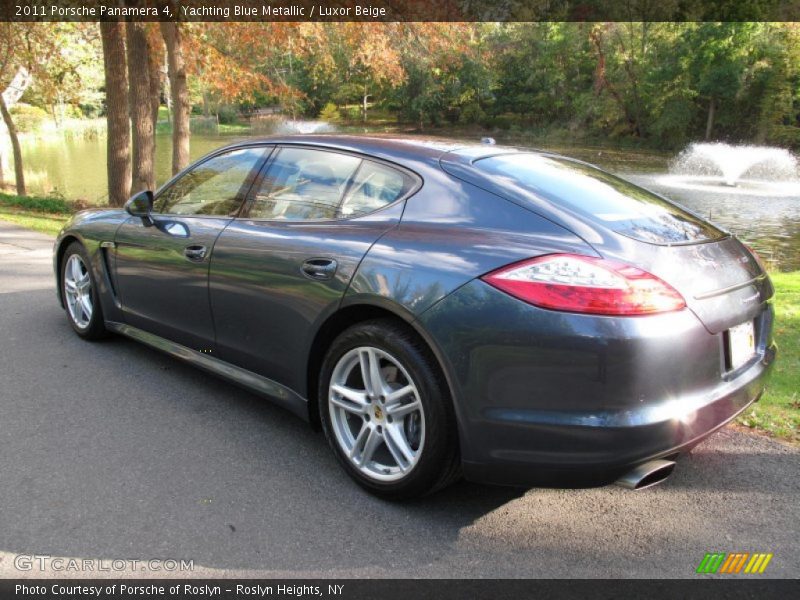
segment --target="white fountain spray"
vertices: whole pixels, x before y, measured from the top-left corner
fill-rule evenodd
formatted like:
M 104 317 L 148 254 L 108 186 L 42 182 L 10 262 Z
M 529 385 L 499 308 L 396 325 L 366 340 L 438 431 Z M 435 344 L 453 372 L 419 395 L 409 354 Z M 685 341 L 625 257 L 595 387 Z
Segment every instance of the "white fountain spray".
M 694 143 L 678 156 L 673 165 L 671 171 L 679 175 L 721 176 L 721 183 L 730 186 L 735 186 L 747 175 L 750 179 L 769 181 L 791 181 L 797 178 L 798 161 L 789 151 L 780 148 L 748 145 L 731 145 L 723 143 Z
M 336 130 L 335 126 L 325 121 L 319 120 L 284 120 L 278 127 L 278 132 L 283 133 L 295 134 L 296 133 L 305 134 L 328 133 Z
M 656 177 L 655 182 L 666 187 L 714 194 L 800 198 L 800 178 L 798 174 L 798 159 L 789 151 L 782 148 L 747 145 L 732 145 L 721 143 L 693 143 L 672 161 L 669 174 Z

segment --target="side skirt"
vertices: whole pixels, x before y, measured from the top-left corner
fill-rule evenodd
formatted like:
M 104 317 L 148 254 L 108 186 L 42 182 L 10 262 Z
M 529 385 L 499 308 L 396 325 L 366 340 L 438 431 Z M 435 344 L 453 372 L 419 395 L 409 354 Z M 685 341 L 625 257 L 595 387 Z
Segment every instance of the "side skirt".
M 201 353 L 153 334 L 123 323 L 108 321 L 105 326 L 110 330 L 140 342 L 215 375 L 262 396 L 309 422 L 308 404 L 307 400 L 289 388 L 279 383 L 206 354 Z

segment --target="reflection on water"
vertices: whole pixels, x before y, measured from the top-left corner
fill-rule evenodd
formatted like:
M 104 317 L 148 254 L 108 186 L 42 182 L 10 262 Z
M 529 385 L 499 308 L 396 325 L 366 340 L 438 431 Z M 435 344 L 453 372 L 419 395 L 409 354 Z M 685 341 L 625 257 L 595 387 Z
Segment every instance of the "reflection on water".
M 104 136 L 91 137 L 74 136 L 27 138 L 21 141 L 27 188 L 30 193 L 39 195 L 57 193 L 68 199 L 82 199 L 91 204 L 102 204 L 107 202 L 106 173 L 106 141 Z M 237 136 L 192 134 L 190 152 L 192 161 L 217 148 L 243 137 Z M 171 135 L 157 135 L 156 140 L 156 176 L 159 186 L 171 176 Z M 5 168 L 6 183 L 13 183 L 13 167 L 4 164 Z
M 543 147 L 533 139 L 515 138 L 504 139 L 498 135 L 498 143 L 531 146 L 557 152 L 596 164 L 672 199 L 738 235 L 757 249 L 764 259 L 784 270 L 800 269 L 800 189 L 796 186 L 771 189 L 760 184 L 748 185 L 746 181 L 735 187 L 696 184 L 683 186 L 669 178 L 668 169 L 674 154 L 643 150 L 565 146 Z M 23 144 L 27 183 L 31 193 L 46 194 L 55 191 L 70 199 L 82 198 L 93 204 L 102 204 L 106 201 L 105 137 L 84 138 L 77 136 L 72 138 L 26 139 Z M 247 136 L 237 135 L 192 134 L 191 156 L 194 160 L 214 149 Z M 171 152 L 169 135 L 158 135 L 156 147 L 156 172 L 159 185 L 170 177 Z M 13 171 L 6 165 L 6 178 L 13 177 Z

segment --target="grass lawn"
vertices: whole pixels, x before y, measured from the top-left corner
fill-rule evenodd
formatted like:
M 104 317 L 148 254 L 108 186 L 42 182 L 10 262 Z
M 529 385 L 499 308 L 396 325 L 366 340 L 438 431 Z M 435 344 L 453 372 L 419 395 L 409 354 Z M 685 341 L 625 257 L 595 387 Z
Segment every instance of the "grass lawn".
M 738 424 L 800 445 L 800 271 L 782 273 L 778 271 L 770 274 L 776 289 L 775 303 L 776 315 L 775 338 L 779 349 L 778 358 L 767 390 L 761 400 L 739 417 Z M 11 194 L 0 193 L 0 219 L 31 229 L 55 236 L 74 210 L 72 204 L 60 198 L 19 197 Z
M 17 224 L 23 227 L 54 236 L 58 233 L 74 210 L 72 204 L 60 198 L 46 198 L 19 196 L 0 192 L 0 219 Z
M 776 315 L 775 337 L 778 347 L 778 356 L 768 388 L 760 402 L 755 404 L 737 420 L 741 424 L 762 431 L 774 436 L 800 444 L 800 271 L 784 273 L 771 273 L 771 277 L 776 289 L 775 303 Z

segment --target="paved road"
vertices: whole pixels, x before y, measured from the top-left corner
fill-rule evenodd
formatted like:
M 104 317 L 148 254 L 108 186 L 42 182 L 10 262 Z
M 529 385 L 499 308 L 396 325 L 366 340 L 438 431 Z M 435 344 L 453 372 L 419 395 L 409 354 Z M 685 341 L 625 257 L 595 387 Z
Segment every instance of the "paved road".
M 49 261 L 51 239 L 0 224 L 0 541 L 0 577 L 20 576 L 12 561 L 18 553 L 94 559 L 192 559 L 198 575 L 317 576 L 524 577 L 699 577 L 693 572 L 706 551 L 774 552 L 768 575 L 795 578 L 800 572 L 800 473 L 798 449 L 726 428 L 682 460 L 669 482 L 651 490 L 632 492 L 616 487 L 577 491 L 537 489 L 525 491 L 461 484 L 424 501 L 399 506 L 374 499 L 349 482 L 330 455 L 323 439 L 294 417 L 260 399 L 124 338 L 88 344 L 73 334 L 55 300 Z M 133 571 L 150 577 L 161 573 Z

